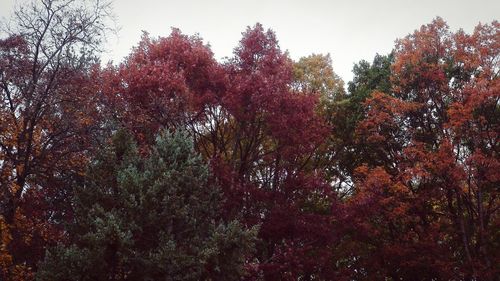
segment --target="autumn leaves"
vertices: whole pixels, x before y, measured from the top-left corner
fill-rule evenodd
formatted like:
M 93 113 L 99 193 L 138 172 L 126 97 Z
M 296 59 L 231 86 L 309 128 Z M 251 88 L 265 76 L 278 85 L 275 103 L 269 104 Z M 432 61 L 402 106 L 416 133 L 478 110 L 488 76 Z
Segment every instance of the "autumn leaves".
M 99 66 L 90 54 L 78 56 L 70 46 L 86 41 L 61 41 L 67 48 L 56 48 L 54 57 L 37 59 L 36 48 L 32 41 L 15 34 L 0 41 L 1 90 L 0 151 L 1 206 L 0 233 L 0 276 L 7 280 L 27 280 L 33 278 L 46 251 L 56 244 L 69 245 L 76 240 L 66 228 L 68 223 L 75 224 L 74 188 L 82 185 L 89 171 L 119 132 L 127 131 L 137 145 L 137 162 L 143 161 L 153 153 L 158 133 L 163 130 L 185 132 L 211 171 L 204 188 L 217 187 L 221 192 L 220 212 L 210 215 L 226 222 L 236 222 L 241 228 L 258 229 L 257 240 L 238 254 L 238 264 L 224 263 L 226 270 L 249 280 L 493 280 L 498 274 L 498 187 L 500 182 L 499 133 L 499 23 L 478 25 L 473 33 L 451 32 L 443 19 L 437 19 L 397 42 L 393 53 L 386 56 L 377 55 L 372 63 L 362 61 L 354 67 L 354 80 L 348 83 L 347 94 L 340 78 L 332 71 L 330 56 L 313 55 L 294 62 L 280 48 L 273 32 L 265 29 L 259 24 L 246 30 L 232 57 L 222 62 L 216 61 L 208 46 L 198 36 L 187 36 L 175 28 L 168 37 L 152 38 L 145 34 L 128 57 L 119 65 Z M 220 272 L 198 266 L 199 275 L 208 280 L 221 280 Z M 99 173 L 113 178 L 113 171 L 103 166 Z M 102 188 L 124 188 L 115 182 Z M 48 43 L 40 32 L 39 46 Z M 97 198 L 96 202 L 105 205 L 107 201 Z

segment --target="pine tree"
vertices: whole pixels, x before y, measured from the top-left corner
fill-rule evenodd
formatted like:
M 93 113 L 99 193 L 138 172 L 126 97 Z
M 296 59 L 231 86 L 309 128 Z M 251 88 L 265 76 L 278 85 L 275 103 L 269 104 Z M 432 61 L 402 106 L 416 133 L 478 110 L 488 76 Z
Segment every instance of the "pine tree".
M 220 220 L 219 212 L 220 192 L 209 180 L 209 168 L 194 151 L 192 141 L 183 133 L 172 134 L 166 131 L 158 136 L 148 156 L 141 156 L 130 137 L 122 131 L 115 135 L 112 145 L 103 152 L 90 168 L 85 182 L 75 188 L 74 205 L 74 222 L 68 228 L 70 243 L 53 248 L 48 253 L 37 276 L 39 280 L 238 280 L 244 272 L 245 257 L 253 248 L 257 229 L 245 229 L 237 220 L 225 223 Z

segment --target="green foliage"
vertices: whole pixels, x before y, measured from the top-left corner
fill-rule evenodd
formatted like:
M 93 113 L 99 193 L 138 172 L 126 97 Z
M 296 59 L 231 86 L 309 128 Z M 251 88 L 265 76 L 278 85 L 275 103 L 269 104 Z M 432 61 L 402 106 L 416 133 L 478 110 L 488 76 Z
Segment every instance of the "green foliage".
M 394 56 L 392 53 L 387 55 L 381 55 L 377 54 L 371 64 L 364 60 L 354 65 L 353 69 L 354 79 L 348 83 L 348 96 L 343 102 L 339 104 L 339 110 L 346 119 L 340 122 L 343 126 L 337 126 L 342 129 L 342 133 L 351 134 L 346 138 L 351 139 L 354 135 L 356 126 L 365 117 L 364 101 L 375 91 L 391 94 L 391 89 L 392 87 L 390 79 L 391 73 L 391 65 L 394 60 Z
M 353 98 L 357 97 L 363 99 L 370 95 L 374 91 L 378 91 L 386 93 L 391 93 L 391 83 L 390 79 L 391 71 L 391 65 L 394 61 L 394 54 L 392 53 L 386 55 L 376 54 L 371 64 L 364 60 L 360 61 L 359 63 L 354 65 L 353 69 L 354 79 L 348 83 L 348 89 L 349 95 Z
M 71 238 L 70 245 L 60 245 L 49 251 L 38 273 L 37 280 L 237 280 L 242 275 L 245 255 L 252 251 L 255 240 L 256 229 L 246 229 L 235 220 L 226 224 L 219 219 L 219 204 L 221 195 L 218 189 L 209 182 L 209 171 L 207 166 L 193 150 L 193 144 L 186 134 L 164 132 L 160 134 L 147 157 L 141 156 L 130 137 L 122 131 L 114 136 L 113 144 L 104 151 L 89 170 L 87 179 L 83 185 L 76 187 L 74 200 L 75 222 L 68 227 L 68 233 Z
M 353 66 L 354 79 L 348 83 L 348 93 L 345 99 L 335 103 L 334 108 L 330 117 L 333 125 L 333 131 L 332 136 L 334 145 L 331 150 L 335 152 L 333 164 L 336 168 L 332 170 L 332 177 L 339 179 L 340 184 L 352 182 L 351 181 L 355 168 L 367 162 L 374 162 L 367 155 L 367 147 L 363 144 L 358 142 L 356 132 L 356 128 L 366 115 L 365 101 L 373 92 L 378 91 L 386 93 L 391 93 L 391 65 L 394 59 L 392 53 L 386 56 L 377 54 L 371 64 L 363 60 Z

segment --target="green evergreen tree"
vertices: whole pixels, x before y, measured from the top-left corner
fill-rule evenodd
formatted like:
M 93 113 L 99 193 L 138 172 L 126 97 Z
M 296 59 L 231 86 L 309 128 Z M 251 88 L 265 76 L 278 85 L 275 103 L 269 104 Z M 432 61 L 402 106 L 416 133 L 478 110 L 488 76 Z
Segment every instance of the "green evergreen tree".
M 37 276 L 39 280 L 239 280 L 244 273 L 245 256 L 253 250 L 257 229 L 246 229 L 238 221 L 222 222 L 219 215 L 220 192 L 209 180 L 209 168 L 194 151 L 192 141 L 183 133 L 172 134 L 165 131 L 159 135 L 148 156 L 144 157 L 139 154 L 134 143 L 126 133 L 120 132 L 115 135 L 113 142 L 90 167 L 86 181 L 75 189 L 74 204 L 74 223 L 68 226 L 68 235 L 71 241 L 65 245 L 60 245 L 50 250 L 41 266 Z

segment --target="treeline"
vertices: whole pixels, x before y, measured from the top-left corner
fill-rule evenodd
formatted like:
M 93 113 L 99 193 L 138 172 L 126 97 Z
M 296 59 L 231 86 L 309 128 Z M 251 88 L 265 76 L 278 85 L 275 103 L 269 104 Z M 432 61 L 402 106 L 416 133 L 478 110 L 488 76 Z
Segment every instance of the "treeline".
M 315 54 L 293 62 L 280 48 L 274 33 L 259 24 L 245 30 L 233 56 L 219 63 L 199 36 L 188 36 L 175 29 L 166 37 L 151 38 L 146 32 L 131 53 L 118 65 L 100 65 L 99 53 L 111 12 L 109 3 L 45 0 L 17 9 L 10 29 L 0 42 L 0 280 L 420 280 L 497 280 L 500 275 L 500 156 L 500 23 L 478 24 L 472 33 L 452 32 L 441 17 L 397 41 L 392 53 L 355 64 L 353 81 L 345 84 L 332 68 L 330 55 Z

